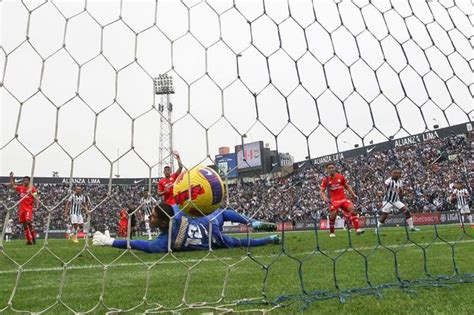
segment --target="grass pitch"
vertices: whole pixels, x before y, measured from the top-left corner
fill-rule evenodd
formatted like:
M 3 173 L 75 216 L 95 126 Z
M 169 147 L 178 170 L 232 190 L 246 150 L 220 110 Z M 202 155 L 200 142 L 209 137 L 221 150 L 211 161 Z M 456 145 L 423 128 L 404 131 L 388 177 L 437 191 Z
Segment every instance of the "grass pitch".
M 380 244 L 372 228 L 360 237 L 339 229 L 336 238 L 330 239 L 327 231 L 285 232 L 283 244 L 251 248 L 249 257 L 246 249 L 227 249 L 210 252 L 194 252 L 167 254 L 147 254 L 134 251 L 125 251 L 109 247 L 86 247 L 83 239 L 78 245 L 66 240 L 50 240 L 47 247 L 42 240 L 35 246 L 25 246 L 23 241 L 4 242 L 4 251 L 0 253 L 0 310 L 5 308 L 10 298 L 14 310 L 39 312 L 47 309 L 46 314 L 68 314 L 92 310 L 91 314 L 104 314 L 110 308 L 130 311 L 122 313 L 136 314 L 159 307 L 162 312 L 167 308 L 182 309 L 183 301 L 198 307 L 200 302 L 208 302 L 210 306 L 180 312 L 196 314 L 229 310 L 270 310 L 274 305 L 261 303 L 263 291 L 268 301 L 273 301 L 282 296 L 299 295 L 303 292 L 325 291 L 337 294 L 336 285 L 342 290 L 397 283 L 394 255 L 396 251 L 398 274 L 401 280 L 416 280 L 439 275 L 454 275 L 456 267 L 459 273 L 474 273 L 474 229 L 467 228 L 467 234 L 455 225 L 438 227 L 426 226 L 419 232 L 409 233 L 410 241 L 404 228 L 385 228 L 382 232 Z M 319 300 L 307 306 L 304 313 L 397 314 L 474 314 L 474 283 L 435 287 L 413 287 L 406 291 L 396 288 L 381 289 L 382 299 L 373 295 L 348 297 L 344 304 L 337 299 Z M 282 301 L 291 305 L 273 310 L 274 314 L 291 314 L 301 311 L 301 299 Z M 232 305 L 234 300 L 258 298 L 254 304 Z M 17 273 L 21 264 L 22 273 Z M 13 313 L 11 308 L 4 313 Z M 250 237 L 261 237 L 260 233 Z M 356 250 L 349 249 L 350 243 Z M 103 304 L 99 303 L 103 295 Z M 221 306 L 218 310 L 211 308 Z M 247 237 L 243 234 L 236 237 Z

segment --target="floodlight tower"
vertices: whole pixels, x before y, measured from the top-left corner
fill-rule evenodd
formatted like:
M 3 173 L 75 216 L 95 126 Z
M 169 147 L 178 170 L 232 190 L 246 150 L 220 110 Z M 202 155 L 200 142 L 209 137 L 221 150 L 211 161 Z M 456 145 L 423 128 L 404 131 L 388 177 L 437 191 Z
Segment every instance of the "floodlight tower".
M 158 77 L 154 78 L 154 90 L 156 95 L 160 95 L 160 101 L 158 106 L 158 110 L 160 114 L 160 123 L 159 146 L 159 164 L 158 162 L 159 171 L 158 175 L 163 177 L 163 167 L 169 165 L 174 171 L 172 149 L 173 151 L 172 126 L 171 124 L 172 120 L 172 114 L 173 106 L 171 102 L 171 94 L 174 94 L 174 91 L 172 77 L 167 74 L 160 74 Z

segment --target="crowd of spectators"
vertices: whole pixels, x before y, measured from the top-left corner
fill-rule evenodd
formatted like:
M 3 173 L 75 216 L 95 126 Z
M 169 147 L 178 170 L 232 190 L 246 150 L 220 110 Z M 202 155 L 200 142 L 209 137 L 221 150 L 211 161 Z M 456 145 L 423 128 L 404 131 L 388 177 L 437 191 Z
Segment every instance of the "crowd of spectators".
M 413 145 L 402 146 L 394 149 L 342 160 L 337 163 L 338 170 L 345 176 L 359 198 L 355 205 L 361 215 L 374 215 L 380 209 L 384 192 L 384 182 L 393 168 L 401 169 L 405 189 L 403 200 L 412 212 L 448 211 L 454 208 L 448 197 L 450 186 L 455 180 L 464 180 L 469 190 L 472 185 L 472 152 L 473 132 L 448 138 L 439 138 Z M 320 182 L 325 175 L 324 165 L 312 165 L 308 162 L 305 166 L 284 177 L 266 175 L 258 177 L 252 181 L 240 182 L 228 185 L 228 198 L 225 205 L 251 217 L 275 222 L 284 220 L 301 221 L 325 217 L 327 206 L 322 201 L 319 195 Z M 91 225 L 92 229 L 103 229 L 107 226 L 112 232 L 118 228 L 119 212 L 122 208 L 137 207 L 145 188 L 139 185 L 112 185 L 110 195 L 107 185 L 90 185 L 83 186 L 85 194 L 89 196 L 92 204 Z M 71 192 L 68 184 L 36 184 L 42 206 L 34 213 L 34 223 L 38 231 L 65 230 L 67 222 L 64 218 L 64 207 L 65 201 Z M 0 187 L 0 227 L 4 221 L 6 207 L 12 207 L 18 200 L 17 195 L 6 186 Z M 17 217 L 14 210 L 13 219 Z
M 413 145 L 402 146 L 391 150 L 379 152 L 350 159 L 341 160 L 337 164 L 338 170 L 345 176 L 359 198 L 355 204 L 356 208 L 361 215 L 375 215 L 381 207 L 385 190 L 384 182 L 390 175 L 390 171 L 394 168 L 401 169 L 405 188 L 403 199 L 412 212 L 427 212 L 452 210 L 454 206 L 449 199 L 450 186 L 457 180 L 464 181 L 469 190 L 472 185 L 472 158 L 471 145 L 473 133 L 447 138 L 439 138 Z M 324 165 L 310 165 L 308 162 L 306 166 L 287 177 L 261 179 L 251 183 L 246 183 L 229 186 L 229 206 L 247 215 L 271 221 L 287 220 L 300 221 L 309 220 L 319 217 L 325 217 L 327 206 L 320 197 L 319 192 L 320 183 L 325 175 Z

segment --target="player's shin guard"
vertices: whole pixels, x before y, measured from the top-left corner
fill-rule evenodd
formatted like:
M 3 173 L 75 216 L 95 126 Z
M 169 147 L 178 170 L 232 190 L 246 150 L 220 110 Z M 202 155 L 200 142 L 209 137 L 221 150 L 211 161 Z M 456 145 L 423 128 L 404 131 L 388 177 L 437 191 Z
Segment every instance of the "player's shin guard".
M 350 219 L 355 230 L 358 230 L 359 228 L 359 223 L 357 214 L 353 213 L 352 213 L 350 217 Z
M 471 225 L 473 224 L 472 216 L 470 213 L 468 216 L 468 219 Z
M 331 218 L 330 216 L 329 221 L 329 226 L 331 235 L 333 232 L 334 234 L 335 228 L 335 222 L 336 218 Z

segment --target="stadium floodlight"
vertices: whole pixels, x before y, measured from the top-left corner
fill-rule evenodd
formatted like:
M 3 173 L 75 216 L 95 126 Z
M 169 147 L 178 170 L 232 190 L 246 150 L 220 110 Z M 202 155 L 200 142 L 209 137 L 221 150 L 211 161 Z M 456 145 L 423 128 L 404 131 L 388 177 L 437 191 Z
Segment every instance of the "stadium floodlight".
M 165 73 L 154 78 L 154 93 L 161 96 L 159 105 L 158 106 L 158 110 L 160 114 L 160 124 L 159 147 L 159 161 L 158 165 L 159 171 L 159 176 L 163 175 L 163 166 L 170 166 L 173 170 L 173 158 L 172 123 L 171 125 L 173 107 L 170 95 L 174 93 L 173 81 L 172 77 Z
M 168 74 L 160 74 L 159 76 L 154 78 L 154 84 L 155 94 L 160 95 L 174 94 L 174 89 L 173 85 L 172 76 L 168 76 Z

